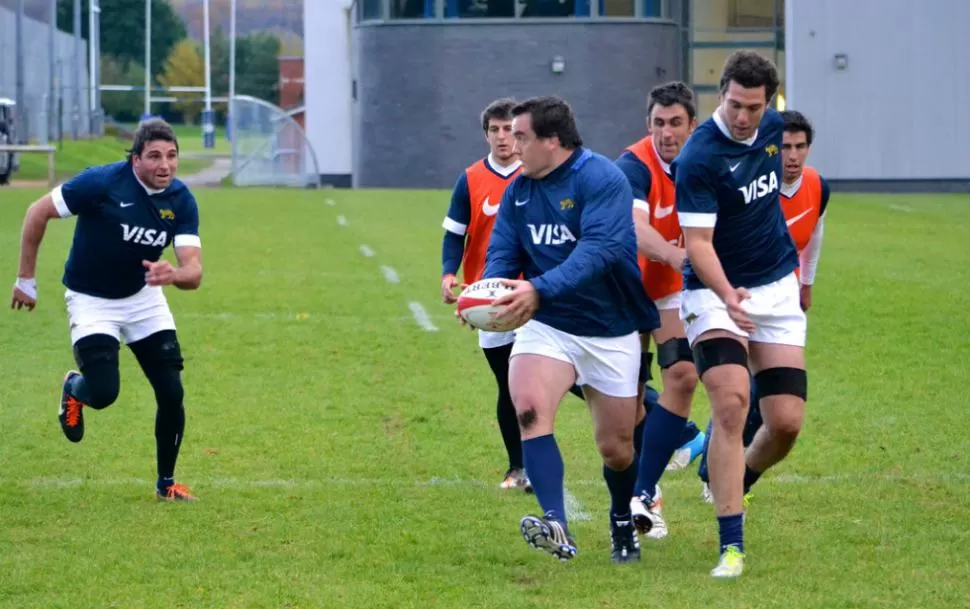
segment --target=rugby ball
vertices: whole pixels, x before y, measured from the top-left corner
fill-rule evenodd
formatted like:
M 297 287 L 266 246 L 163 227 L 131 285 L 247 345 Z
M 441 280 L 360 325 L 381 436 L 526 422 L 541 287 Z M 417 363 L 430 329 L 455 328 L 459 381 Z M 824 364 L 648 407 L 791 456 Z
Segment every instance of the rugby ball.
M 495 332 L 504 332 L 514 330 L 517 326 L 509 320 L 497 320 L 496 316 L 506 308 L 504 305 L 493 305 L 495 300 L 512 291 L 512 289 L 504 285 L 500 279 L 483 279 L 469 285 L 460 293 L 457 303 L 458 314 L 472 327 L 481 330 Z

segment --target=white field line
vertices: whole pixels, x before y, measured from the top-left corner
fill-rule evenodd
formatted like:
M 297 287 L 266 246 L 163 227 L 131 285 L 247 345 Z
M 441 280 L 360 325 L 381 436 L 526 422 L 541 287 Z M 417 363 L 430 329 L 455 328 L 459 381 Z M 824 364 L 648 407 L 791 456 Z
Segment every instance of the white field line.
M 373 257 L 375 254 L 374 250 L 367 245 L 366 244 L 362 244 L 359 249 L 360 253 L 365 257 Z
M 591 515 L 585 511 L 583 507 L 579 501 L 568 489 L 564 487 L 564 499 L 567 521 L 587 521 L 591 520 Z
M 337 224 L 341 226 L 347 226 L 348 222 L 346 218 L 342 215 L 338 215 L 336 219 Z
M 411 311 L 415 321 L 417 322 L 418 326 L 428 332 L 435 332 L 439 330 L 432 321 L 431 317 L 420 303 L 413 301 L 409 303 L 409 308 Z
M 390 266 L 382 265 L 381 269 L 386 280 L 390 283 L 396 284 L 400 282 L 400 278 L 396 271 Z
M 333 199 L 326 198 L 324 202 L 326 206 L 334 207 L 335 205 L 335 203 Z

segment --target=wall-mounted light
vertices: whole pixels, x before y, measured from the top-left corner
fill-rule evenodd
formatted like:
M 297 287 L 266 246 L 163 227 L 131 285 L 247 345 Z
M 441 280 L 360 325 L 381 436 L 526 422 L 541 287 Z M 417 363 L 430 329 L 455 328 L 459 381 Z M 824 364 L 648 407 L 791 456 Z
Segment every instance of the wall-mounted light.
M 563 57 L 557 55 L 552 58 L 551 63 L 551 69 L 552 73 L 556 74 L 560 74 L 564 72 L 565 68 L 565 61 Z
M 835 54 L 833 60 L 833 64 L 836 70 L 842 71 L 848 69 L 848 58 L 847 54 L 841 53 L 839 54 Z

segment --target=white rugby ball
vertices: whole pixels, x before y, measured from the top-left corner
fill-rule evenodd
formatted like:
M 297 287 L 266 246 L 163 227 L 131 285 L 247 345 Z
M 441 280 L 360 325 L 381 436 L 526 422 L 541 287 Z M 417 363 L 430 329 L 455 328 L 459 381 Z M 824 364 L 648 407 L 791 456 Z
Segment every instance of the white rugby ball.
M 495 300 L 512 291 L 512 289 L 504 285 L 501 279 L 483 279 L 469 285 L 461 293 L 458 298 L 457 307 L 459 315 L 471 326 L 480 330 L 495 332 L 504 332 L 514 330 L 517 326 L 509 320 L 497 320 L 496 316 L 506 308 L 504 305 L 493 305 Z

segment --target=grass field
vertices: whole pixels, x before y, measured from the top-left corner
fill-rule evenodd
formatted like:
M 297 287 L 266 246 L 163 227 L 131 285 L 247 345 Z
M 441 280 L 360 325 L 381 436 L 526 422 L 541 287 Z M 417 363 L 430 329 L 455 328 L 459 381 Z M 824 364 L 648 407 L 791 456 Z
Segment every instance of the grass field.
M 55 174 L 58 180 L 66 180 L 89 167 L 95 165 L 112 163 L 124 159 L 130 143 L 111 137 L 89 140 L 75 140 L 65 139 L 61 142 L 52 143 L 57 149 L 55 156 Z M 20 154 L 21 169 L 14 175 L 13 180 L 47 180 L 47 154 Z M 182 176 L 199 172 L 211 164 L 211 160 L 194 158 L 181 158 L 179 170 Z
M 5 359 L 0 375 L 0 608 L 144 607 L 683 608 L 953 608 L 970 605 L 970 447 L 966 389 L 970 378 L 970 198 L 963 196 L 833 196 L 809 328 L 810 401 L 804 433 L 792 456 L 758 483 L 746 522 L 747 571 L 739 582 L 713 581 L 708 574 L 716 559 L 717 530 L 711 507 L 703 503 L 693 468 L 664 477 L 665 512 L 672 534 L 660 543 L 644 540 L 641 564 L 616 566 L 609 561 L 608 500 L 584 405 L 570 396 L 559 413 L 557 435 L 566 463 L 566 484 L 580 505 L 572 522 L 580 554 L 568 565 L 527 547 L 517 531 L 520 516 L 537 511 L 534 496 L 499 491 L 505 458 L 494 417 L 493 384 L 474 335 L 460 328 L 437 294 L 442 216 L 449 200 L 445 192 L 199 190 L 206 280 L 199 292 L 168 291 L 186 359 L 187 426 L 178 475 L 201 499 L 192 505 L 154 502 L 153 400 L 129 352 L 122 352 L 122 395 L 112 408 L 87 414 L 85 440 L 74 446 L 62 436 L 55 416 L 61 376 L 72 364 L 60 276 L 74 221 L 53 222 L 40 256 L 40 307 L 31 314 L 7 312 L 0 323 Z M 6 196 L 0 210 L 0 264 L 14 280 L 21 214 L 38 192 Z M 705 426 L 709 407 L 701 391 L 693 419 Z

